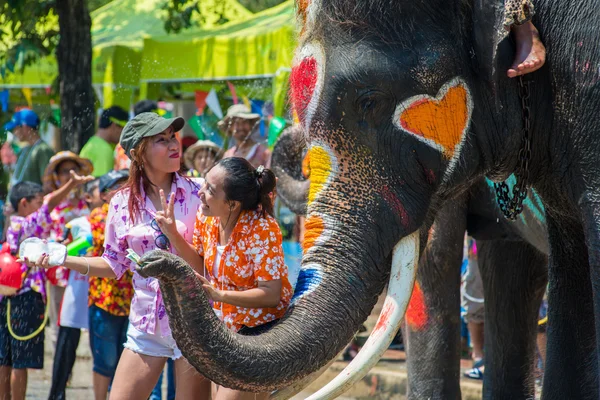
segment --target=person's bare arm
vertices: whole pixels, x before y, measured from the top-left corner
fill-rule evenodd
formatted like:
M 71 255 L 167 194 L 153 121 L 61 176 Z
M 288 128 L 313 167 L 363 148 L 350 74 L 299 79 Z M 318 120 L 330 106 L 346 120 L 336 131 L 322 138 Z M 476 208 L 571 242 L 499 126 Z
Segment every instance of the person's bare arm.
M 82 176 L 78 175 L 73 171 L 71 171 L 71 179 L 64 185 L 62 187 L 51 193 L 50 197 L 47 203 L 49 213 L 57 206 L 65 199 L 72 190 L 94 179 L 94 176 Z
M 236 306 L 250 308 L 273 308 L 278 306 L 281 299 L 282 280 L 259 281 L 257 288 L 240 291 L 221 290 L 212 286 L 206 278 L 199 276 L 205 290 L 210 298 L 214 301 L 221 302 Z
M 116 274 L 105 260 L 100 257 L 79 257 L 67 256 L 64 265 L 68 269 L 76 271 L 82 274 L 98 277 L 112 278 L 116 278 Z M 17 260 L 17 262 L 24 262 L 29 267 L 52 268 L 49 264 L 49 255 L 44 255 L 36 261 L 33 261 L 26 258 Z M 88 264 L 89 266 L 89 273 L 88 270 Z

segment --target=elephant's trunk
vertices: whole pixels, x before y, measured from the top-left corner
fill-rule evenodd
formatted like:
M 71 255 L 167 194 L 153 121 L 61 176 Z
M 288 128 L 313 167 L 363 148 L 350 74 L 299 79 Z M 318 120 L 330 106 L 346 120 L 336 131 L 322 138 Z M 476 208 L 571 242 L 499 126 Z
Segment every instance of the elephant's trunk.
M 299 126 L 295 126 L 285 129 L 279 138 L 273 150 L 271 166 L 278 179 L 277 186 L 277 192 L 279 197 L 290 210 L 299 215 L 304 215 L 306 211 L 307 196 L 309 189 L 309 182 L 304 175 L 302 169 L 304 155 L 306 152 L 306 145 L 303 132 Z
M 144 276 L 156 276 L 160 281 L 160 285 L 174 338 L 186 359 L 201 373 L 220 385 L 245 391 L 264 392 L 275 390 L 289 385 L 323 366 L 336 355 L 351 339 L 374 305 L 384 285 L 377 279 L 362 279 L 358 272 L 363 266 L 336 266 L 347 272 L 335 275 L 327 273 L 334 265 L 305 264 L 300 275 L 296 293 L 291 307 L 283 319 L 269 330 L 257 336 L 243 336 L 229 331 L 213 312 L 199 281 L 191 268 L 180 258 L 166 252 L 154 251 L 145 256 L 143 260 L 146 265 L 138 270 Z M 417 254 L 412 254 L 413 262 L 416 262 Z M 410 296 L 410 290 L 406 290 L 406 296 Z

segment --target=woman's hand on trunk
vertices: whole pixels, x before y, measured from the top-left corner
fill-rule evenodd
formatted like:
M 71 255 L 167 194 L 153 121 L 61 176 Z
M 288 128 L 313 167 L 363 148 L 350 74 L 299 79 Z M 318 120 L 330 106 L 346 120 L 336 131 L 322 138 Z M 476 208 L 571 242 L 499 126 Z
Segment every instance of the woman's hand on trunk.
M 208 280 L 203 276 L 197 272 L 196 271 L 196 275 L 201 282 L 202 282 L 202 286 L 204 290 L 211 301 L 216 302 L 223 302 L 222 294 L 223 292 L 224 291 L 214 288 Z

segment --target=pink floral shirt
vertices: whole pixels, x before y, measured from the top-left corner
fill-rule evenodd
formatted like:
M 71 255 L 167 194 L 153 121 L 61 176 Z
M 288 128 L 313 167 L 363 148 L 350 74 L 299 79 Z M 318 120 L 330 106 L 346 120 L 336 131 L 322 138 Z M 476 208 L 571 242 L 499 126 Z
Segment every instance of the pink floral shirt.
M 89 215 L 90 211 L 85 201 L 81 199 L 74 205 L 68 199 L 63 201 L 51 211 L 50 215 L 53 222 L 50 232 L 50 240 L 56 240 L 63 237 L 65 229 L 65 225 L 72 220 L 79 217 Z M 51 269 L 49 272 L 50 282 L 61 287 L 66 287 L 68 283 L 69 271 L 64 267 L 57 267 Z
M 10 247 L 11 253 L 14 255 L 18 254 L 19 245 L 26 239 L 33 237 L 44 239 L 48 237 L 52 223 L 47 204 L 44 204 L 40 209 L 26 217 L 15 215 L 11 216 L 10 220 L 10 224 L 7 230 L 7 241 Z M 17 295 L 33 290 L 41 294 L 45 302 L 46 294 L 46 271 L 42 268 L 35 267 L 28 269 L 26 265 L 22 264 L 21 269 L 24 276 L 23 285 L 17 292 Z M 0 301 L 3 297 L 4 296 L 0 296 Z
M 134 295 L 132 300 L 129 318 L 133 327 L 145 333 L 167 336 L 171 334 L 158 280 L 154 278 L 144 278 L 135 271 L 135 264 L 126 258 L 128 247 L 141 256 L 145 253 L 156 249 L 155 240 L 159 233 L 151 227 L 151 223 L 155 216 L 157 211 L 142 189 L 141 211 L 135 225 L 132 224 L 127 204 L 129 192 L 125 190 L 119 192 L 111 199 L 106 225 L 103 257 L 114 271 L 118 280 L 128 270 L 133 271 L 133 281 Z M 199 191 L 203 183 L 202 179 L 192 177 L 188 180 L 177 173 L 171 188 L 171 192 L 175 192 L 175 205 L 174 210 L 178 231 L 188 242 L 192 243 L 196 214 L 200 204 Z M 170 193 L 165 193 L 165 197 L 169 199 Z

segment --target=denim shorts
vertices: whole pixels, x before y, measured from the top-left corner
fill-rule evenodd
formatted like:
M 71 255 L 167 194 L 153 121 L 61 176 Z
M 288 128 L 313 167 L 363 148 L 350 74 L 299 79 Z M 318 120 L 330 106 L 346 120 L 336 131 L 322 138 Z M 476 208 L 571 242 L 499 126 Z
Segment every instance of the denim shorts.
M 103 376 L 112 378 L 113 377 L 127 338 L 128 316 L 115 316 L 105 311 L 94 305 L 89 308 L 89 333 L 90 345 L 93 357 L 93 371 Z
M 0 303 L 0 366 L 9 366 L 15 369 L 23 369 L 27 368 L 36 369 L 43 369 L 44 359 L 44 330 L 31 339 L 24 341 L 18 340 L 12 337 L 8 330 L 7 321 L 7 307 L 8 297 L 4 297 Z M 11 307 L 11 325 L 14 333 L 19 336 L 26 336 L 32 333 L 40 327 L 44 320 L 45 306 L 42 295 L 32 290 L 31 290 L 14 297 L 10 297 Z
M 156 357 L 169 358 L 176 360 L 182 357 L 182 353 L 178 348 L 175 341 L 171 335 L 164 337 L 159 334 L 153 334 L 142 332 L 130 325 L 127 331 L 127 341 L 124 347 L 136 353 Z

